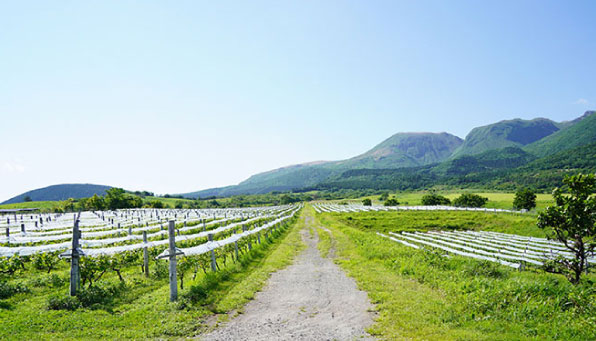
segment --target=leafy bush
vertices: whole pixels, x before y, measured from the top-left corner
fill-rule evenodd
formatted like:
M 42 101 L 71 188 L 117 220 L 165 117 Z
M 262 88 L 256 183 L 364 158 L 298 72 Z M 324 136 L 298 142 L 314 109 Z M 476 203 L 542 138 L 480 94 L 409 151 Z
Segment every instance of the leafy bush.
M 34 255 L 32 259 L 33 261 L 33 265 L 36 269 L 41 270 L 47 270 L 47 273 L 49 273 L 59 265 L 60 259 L 56 253 L 39 253 Z
M 443 196 L 437 194 L 431 193 L 433 194 L 427 194 L 422 197 L 422 204 L 428 206 L 432 206 L 447 205 L 451 204 L 451 201 L 447 198 Z
M 384 206 L 398 206 L 399 204 L 398 199 L 394 197 L 389 199 L 388 199 L 384 202 Z
M 482 207 L 488 202 L 488 198 L 482 197 L 478 195 L 474 194 L 473 194 L 466 193 L 462 194 L 457 198 L 453 201 L 454 205 L 458 207 L 473 207 L 477 208 Z
M 69 296 L 53 296 L 49 298 L 48 303 L 47 310 L 68 310 L 72 311 L 77 309 L 81 307 L 81 304 L 77 297 Z
M 156 278 L 160 279 L 164 279 L 169 277 L 169 273 L 168 262 L 164 261 L 156 261 L 155 265 L 153 268 L 153 273 Z
M 564 195 L 558 187 L 552 192 L 556 205 L 550 206 L 538 215 L 538 227 L 546 230 L 548 238 L 562 242 L 575 257 L 569 259 L 561 257 L 555 259 L 559 266 L 557 272 L 564 274 L 573 284 L 578 284 L 582 274 L 586 268 L 588 258 L 596 249 L 596 177 L 592 174 L 585 175 L 581 173 L 564 179 L 564 183 L 568 188 L 568 195 Z
M 367 199 L 369 198 L 365 199 L 362 202 L 363 205 L 366 206 L 372 206 L 372 202 L 371 199 Z
M 30 291 L 27 287 L 19 283 L 20 284 L 11 284 L 3 281 L 1 282 L 0 283 L 0 299 L 5 299 L 19 293 L 26 293 Z
M 516 192 L 515 197 L 513 203 L 513 207 L 516 209 L 523 209 L 530 210 L 536 207 L 536 194 L 532 190 L 528 188 L 524 188 Z
M 127 288 L 124 283 L 121 282 L 117 284 L 102 284 L 90 286 L 89 288 L 81 288 L 76 296 L 53 296 L 48 299 L 48 310 L 75 310 L 79 308 L 104 308 L 113 303 L 114 299 L 120 296 Z
M 65 277 L 61 277 L 56 274 L 52 274 L 48 276 L 38 277 L 33 279 L 27 282 L 28 285 L 35 287 L 51 287 L 56 288 L 64 286 L 69 280 Z
M 95 285 L 85 289 L 81 289 L 79 293 L 77 294 L 77 298 L 81 304 L 82 307 L 91 307 L 95 305 L 102 305 L 100 306 L 108 305 L 122 292 L 125 286 L 122 282 L 117 285 Z

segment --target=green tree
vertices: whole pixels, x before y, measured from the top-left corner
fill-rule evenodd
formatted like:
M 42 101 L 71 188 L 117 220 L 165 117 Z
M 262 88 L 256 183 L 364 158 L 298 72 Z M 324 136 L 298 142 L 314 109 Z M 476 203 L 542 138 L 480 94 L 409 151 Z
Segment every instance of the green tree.
M 96 194 L 95 194 L 87 200 L 85 209 L 94 211 L 103 210 L 106 208 L 106 205 L 103 197 L 101 197 Z
M 367 198 L 363 200 L 362 203 L 365 206 L 372 206 L 372 202 L 371 199 Z
M 453 201 L 454 205 L 458 207 L 473 207 L 477 208 L 482 207 L 487 203 L 488 199 L 489 198 L 482 197 L 478 195 L 474 194 L 467 193 L 463 193 L 457 198 Z
M 40 253 L 33 256 L 33 265 L 36 269 L 41 270 L 47 270 L 47 273 L 49 273 L 59 265 L 60 259 L 56 253 Z
M 554 262 L 555 266 L 553 271 L 564 274 L 573 284 L 579 284 L 582 272 L 586 269 L 588 256 L 594 252 L 596 245 L 596 180 L 593 174 L 586 175 L 578 174 L 570 177 L 566 176 L 563 182 L 568 187 L 566 195 L 559 188 L 555 188 L 553 195 L 555 202 L 555 206 L 550 206 L 538 215 L 538 227 L 546 230 L 548 238 L 556 240 L 564 244 L 573 254 L 573 258 L 558 257 Z
M 111 188 L 106 190 L 105 201 L 106 206 L 109 210 L 113 210 L 123 208 L 127 208 L 125 193 L 124 189 L 120 188 Z
M 381 194 L 379 198 L 380 201 L 384 201 L 388 199 L 389 195 L 387 192 L 385 192 Z
M 164 205 L 162 201 L 157 200 L 153 200 L 148 202 L 144 205 L 144 207 L 149 208 L 155 208 L 159 209 L 164 208 Z
M 536 195 L 531 189 L 527 188 L 522 189 L 517 191 L 513 203 L 513 207 L 516 209 L 523 209 L 530 210 L 536 207 Z
M 433 193 L 430 194 L 427 194 L 422 197 L 422 204 L 428 206 L 448 205 L 452 202 L 447 198 L 443 196 Z
M 391 197 L 393 198 L 388 199 L 384 202 L 384 206 L 398 206 L 399 204 L 399 203 L 396 197 Z
M 26 196 L 23 198 L 24 202 L 31 202 L 32 200 L 32 198 L 31 197 L 27 195 L 28 196 Z

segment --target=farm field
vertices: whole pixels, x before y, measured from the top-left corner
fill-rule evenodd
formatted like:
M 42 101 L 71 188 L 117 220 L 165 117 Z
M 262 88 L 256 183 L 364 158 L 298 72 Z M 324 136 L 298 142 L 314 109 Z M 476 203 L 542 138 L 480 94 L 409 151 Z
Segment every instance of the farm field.
M 286 228 L 272 232 L 259 244 L 252 234 L 252 250 L 248 252 L 246 243 L 242 244 L 239 258 L 223 257 L 227 249 L 216 252 L 219 270 L 215 272 L 209 270 L 208 258 L 199 258 L 197 263 L 185 262 L 186 257 L 178 257 L 183 279 L 177 303 L 168 302 L 169 291 L 166 262 L 154 258 L 164 247 L 154 247 L 147 277 L 142 270 L 142 258 L 117 254 L 102 259 L 110 261 L 128 259 L 115 271 L 114 266 L 105 268 L 105 274 L 90 287 L 87 282 L 77 300 L 68 299 L 69 262 L 62 260 L 49 272 L 36 266 L 38 259 L 34 254 L 25 263 L 25 269 L 2 275 L 0 322 L 0 338 L 27 339 L 151 338 L 176 339 L 197 336 L 214 329 L 243 311 L 243 307 L 266 283 L 272 273 L 291 264 L 305 246 L 299 231 L 306 229 L 319 235 L 318 247 L 322 256 L 330 258 L 355 280 L 359 289 L 365 291 L 374 307 L 375 321 L 367 330 L 370 335 L 381 340 L 409 339 L 498 340 L 550 339 L 583 340 L 596 338 L 596 291 L 593 286 L 596 276 L 589 274 L 584 284 L 574 287 L 562 276 L 547 273 L 534 265 L 519 271 L 503 265 L 459 256 L 428 248 L 415 249 L 377 235 L 437 231 L 464 231 L 500 233 L 544 239 L 544 232 L 536 226 L 536 215 L 500 212 L 466 211 L 397 211 L 317 213 L 312 205 L 305 205 L 297 216 L 290 219 Z M 155 219 L 156 210 L 133 210 L 122 214 L 106 212 L 107 219 L 87 214 L 82 242 L 98 242 L 100 247 L 86 247 L 87 252 L 111 253 L 121 247 L 134 247 L 139 231 L 149 231 L 167 216 L 180 215 L 178 227 L 181 232 L 180 250 L 192 250 L 206 241 L 202 237 L 203 220 L 193 217 L 192 210 L 162 210 L 159 219 Z M 220 241 L 230 237 L 227 227 L 251 219 L 283 216 L 293 211 L 291 207 L 197 211 L 207 218 L 205 225 Z M 132 234 L 118 238 L 93 237 L 98 233 L 119 234 L 110 217 L 119 218 L 124 232 L 130 226 Z M 39 241 L 21 246 L 3 243 L 2 252 L 15 247 L 32 252 L 41 245 Z M 62 223 L 57 217 L 47 237 L 60 236 Z M 12 243 L 29 237 L 13 233 Z M 44 243 L 59 247 L 61 241 L 49 239 Z M 140 223 L 131 214 L 143 217 Z M 188 226 L 181 224 L 182 219 L 188 219 Z M 153 241 L 158 245 L 162 239 L 155 237 Z M 187 238 L 197 235 L 196 243 Z M 30 229 L 33 221 L 26 221 Z
M 215 326 L 218 320 L 227 318 L 226 312 L 241 308 L 265 283 L 270 273 L 288 265 L 303 246 L 297 233 L 301 226 L 295 216 L 285 221 L 275 229 L 263 229 L 260 234 L 247 235 L 239 240 L 240 251 L 238 259 L 228 249 L 215 249 L 218 261 L 216 273 L 209 270 L 208 258 L 178 257 L 178 268 L 179 300 L 175 303 L 169 303 L 168 267 L 167 261 L 154 259 L 165 247 L 151 249 L 148 277 L 142 271 L 142 258 L 129 253 L 118 253 L 111 256 L 97 256 L 98 263 L 87 263 L 100 267 L 107 262 L 112 265 L 96 270 L 106 272 L 91 285 L 83 281 L 80 295 L 75 300 L 68 296 L 69 261 L 59 261 L 49 273 L 46 269 L 37 269 L 37 262 L 42 259 L 39 253 L 25 259 L 24 270 L 19 268 L 12 274 L 2 274 L 0 293 L 0 339 L 88 339 L 157 338 L 164 339 L 194 336 Z M 233 223 L 224 222 L 216 224 L 206 224 L 210 231 L 222 231 L 214 236 L 222 242 L 229 234 L 223 229 Z M 120 241 L 116 246 L 97 250 L 102 254 L 123 245 Z M 186 252 L 194 250 L 192 244 L 186 243 Z M 144 224 L 138 224 L 133 230 L 144 228 Z M 265 222 L 253 221 L 261 226 L 267 226 Z M 204 243 L 206 239 L 198 238 L 197 243 Z M 250 219 L 245 211 L 244 222 Z M 89 259 L 82 257 L 82 265 Z M 195 227 L 201 231 L 202 223 Z M 11 245 L 2 247 L 5 252 Z M 93 248 L 83 249 L 90 253 Z M 190 229 L 182 233 L 191 233 Z
M 549 339 L 582 340 L 595 339 L 596 291 L 592 284 L 596 278 L 592 273 L 585 284 L 575 287 L 562 276 L 546 273 L 538 268 L 528 268 L 521 272 L 499 264 L 451 255 L 443 257 L 444 252 L 415 249 L 378 236 L 376 232 L 446 229 L 464 229 L 494 231 L 539 237 L 544 235 L 534 225 L 536 220 L 531 216 L 516 216 L 505 214 L 461 212 L 391 212 L 357 213 L 316 213 L 312 210 L 304 213 L 314 215 L 318 225 L 323 226 L 331 232 L 320 229 L 319 234 L 327 239 L 319 245 L 323 253 L 327 253 L 332 248 L 337 255 L 336 262 L 351 276 L 355 278 L 360 288 L 368 293 L 375 306 L 379 317 L 369 332 L 382 339 L 435 339 L 498 340 Z
M 437 191 L 436 193 L 444 196 L 452 200 L 456 198 L 463 193 L 473 193 L 488 198 L 488 201 L 485 207 L 488 208 L 512 209 L 515 193 L 501 192 L 466 191 L 444 191 L 446 192 Z M 422 205 L 422 197 L 429 192 L 389 192 L 389 196 L 391 197 L 395 196 L 400 203 L 400 205 Z M 536 200 L 536 210 L 539 211 L 554 203 L 553 199 L 551 194 L 538 193 Z M 359 203 L 366 198 L 371 199 L 372 203 L 378 205 L 382 205 L 383 201 L 379 201 L 379 195 L 374 195 L 372 196 L 367 196 L 356 199 L 344 200 L 340 200 L 345 202 Z

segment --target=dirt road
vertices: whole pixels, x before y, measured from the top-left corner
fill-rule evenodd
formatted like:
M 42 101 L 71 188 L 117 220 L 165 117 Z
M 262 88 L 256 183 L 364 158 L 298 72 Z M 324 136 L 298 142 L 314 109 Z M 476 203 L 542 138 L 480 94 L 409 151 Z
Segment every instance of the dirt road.
M 296 259 L 294 264 L 273 274 L 264 290 L 256 294 L 255 299 L 247 304 L 242 314 L 210 333 L 199 337 L 202 340 L 337 340 L 372 339 L 364 330 L 373 322 L 372 315 L 368 310 L 372 307 L 365 292 L 358 290 L 354 280 L 348 277 L 332 260 L 321 257 L 317 248 L 318 234 L 311 236 L 308 229 L 313 223 L 313 217 L 305 216 L 307 228 L 301 231 L 302 237 L 308 247 Z

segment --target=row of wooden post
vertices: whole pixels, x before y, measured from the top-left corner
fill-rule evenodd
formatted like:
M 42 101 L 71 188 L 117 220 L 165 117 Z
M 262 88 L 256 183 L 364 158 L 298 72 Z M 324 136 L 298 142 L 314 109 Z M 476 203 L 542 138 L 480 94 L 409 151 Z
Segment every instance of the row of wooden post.
M 74 222 L 73 229 L 72 248 L 60 257 L 71 258 L 70 285 L 70 295 L 75 296 L 80 289 L 80 270 L 79 265 L 80 257 L 84 255 L 80 247 L 80 241 L 81 233 L 79 227 L 79 220 L 77 216 Z M 170 220 L 168 226 L 169 249 L 157 258 L 169 258 L 169 273 L 170 301 L 176 301 L 178 296 L 177 289 L 177 260 L 176 256 L 184 254 L 176 248 L 175 243 L 176 230 L 174 220 Z M 149 260 L 147 232 L 143 230 L 143 270 L 147 278 L 149 275 Z M 217 271 L 217 266 L 215 253 L 212 249 L 210 252 L 211 260 L 211 269 L 213 272 Z M 237 260 L 239 255 L 238 242 L 235 240 L 235 256 Z M 209 233 L 208 238 L 209 243 L 213 241 L 213 234 Z M 252 245 L 249 238 L 248 243 L 248 249 L 252 251 Z M 261 242 L 260 233 L 257 233 L 257 238 L 259 245 Z M 248 230 L 244 224 L 242 227 L 243 232 Z M 129 235 L 132 235 L 131 227 L 129 227 Z M 205 231 L 205 223 L 203 219 L 203 228 Z M 10 235 L 7 228 L 7 236 Z

